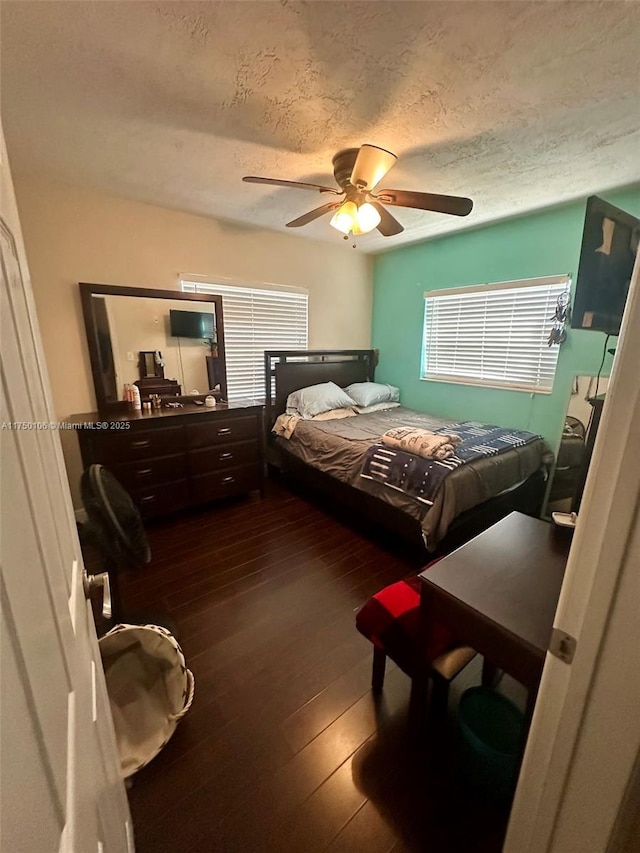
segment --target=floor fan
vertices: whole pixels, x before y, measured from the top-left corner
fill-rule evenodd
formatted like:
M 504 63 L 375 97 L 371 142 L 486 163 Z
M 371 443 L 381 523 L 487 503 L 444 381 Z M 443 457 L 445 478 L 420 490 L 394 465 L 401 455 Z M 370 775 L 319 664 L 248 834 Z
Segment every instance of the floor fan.
M 88 521 L 80 526 L 80 537 L 82 543 L 90 546 L 97 551 L 103 562 L 102 571 L 108 572 L 110 585 L 112 618 L 114 623 L 123 622 L 157 622 L 157 616 L 152 620 L 146 616 L 141 620 L 141 614 L 123 614 L 119 583 L 119 576 L 123 571 L 137 569 L 150 562 L 151 551 L 140 514 L 131 497 L 109 470 L 98 464 L 94 464 L 84 471 L 81 480 L 81 494 Z M 166 624 L 166 619 L 161 618 L 159 624 Z

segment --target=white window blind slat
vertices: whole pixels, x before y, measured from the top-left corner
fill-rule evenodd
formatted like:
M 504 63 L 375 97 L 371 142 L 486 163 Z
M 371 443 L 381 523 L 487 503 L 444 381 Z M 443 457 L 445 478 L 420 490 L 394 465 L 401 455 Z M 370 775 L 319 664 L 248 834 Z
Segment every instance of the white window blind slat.
M 527 280 L 508 286 L 503 283 L 460 290 L 432 291 L 425 294 L 424 348 L 422 378 L 548 393 L 552 390 L 559 350 L 557 346 L 549 347 L 547 343 L 558 296 L 567 290 L 570 284 L 568 275 L 542 280 Z
M 220 295 L 223 301 L 224 323 L 228 395 L 230 400 L 246 398 L 261 399 L 264 395 L 265 388 L 264 373 L 264 350 L 283 350 L 308 349 L 308 293 L 304 291 L 265 289 L 182 280 L 182 291 Z

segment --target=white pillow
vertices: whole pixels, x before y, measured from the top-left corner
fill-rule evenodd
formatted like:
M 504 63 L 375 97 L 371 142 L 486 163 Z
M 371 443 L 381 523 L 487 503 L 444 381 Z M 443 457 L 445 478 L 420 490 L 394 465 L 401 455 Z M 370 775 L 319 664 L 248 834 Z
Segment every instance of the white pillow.
M 399 402 L 382 402 L 365 407 L 357 406 L 355 411 L 359 414 L 366 414 L 395 408 L 401 405 Z
M 349 396 L 353 398 L 357 406 L 363 407 L 367 407 L 384 402 L 395 402 L 399 401 L 399 388 L 384 383 L 365 382 L 363 383 L 354 383 L 348 386 L 345 390 Z
M 319 414 L 333 409 L 344 408 L 351 408 L 355 406 L 354 400 L 342 389 L 333 382 L 328 382 L 307 387 L 294 392 L 288 396 L 286 410 L 287 414 L 292 414 L 305 419 L 310 419 Z

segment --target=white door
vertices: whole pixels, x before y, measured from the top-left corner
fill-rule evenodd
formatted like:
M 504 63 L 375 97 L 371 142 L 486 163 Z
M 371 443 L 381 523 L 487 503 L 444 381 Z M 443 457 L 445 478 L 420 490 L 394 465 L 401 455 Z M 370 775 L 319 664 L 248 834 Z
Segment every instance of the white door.
M 0 255 L 2 278 L 0 313 L 1 332 L 0 441 L 1 452 L 0 617 L 2 663 L 0 697 L 1 704 L 0 835 L 2 849 L 14 853 L 53 853 L 57 851 L 123 853 L 134 851 L 126 792 L 119 776 L 114 734 L 91 612 L 83 593 L 83 566 L 57 429 L 49 427 L 55 421 L 3 136 L 0 126 Z
M 633 837 L 633 821 L 638 819 L 637 795 L 640 760 L 640 468 L 640 256 L 638 252 L 609 384 L 554 624 L 576 641 L 574 658 L 567 663 L 549 653 L 546 659 L 504 849 L 506 853 L 604 853 L 640 851 L 640 836 Z

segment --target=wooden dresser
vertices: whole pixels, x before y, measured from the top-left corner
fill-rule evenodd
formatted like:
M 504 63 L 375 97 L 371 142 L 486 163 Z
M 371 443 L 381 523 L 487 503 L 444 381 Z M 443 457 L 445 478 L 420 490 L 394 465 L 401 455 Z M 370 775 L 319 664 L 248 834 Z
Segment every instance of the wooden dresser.
M 97 413 L 75 415 L 68 420 L 77 431 L 84 468 L 99 462 L 109 469 L 129 492 L 145 518 L 150 518 L 223 498 L 264 488 L 263 407 L 252 402 L 245 404 L 219 404 L 212 410 L 187 402 L 182 409 L 162 409 L 151 413 L 131 412 L 103 416 Z

